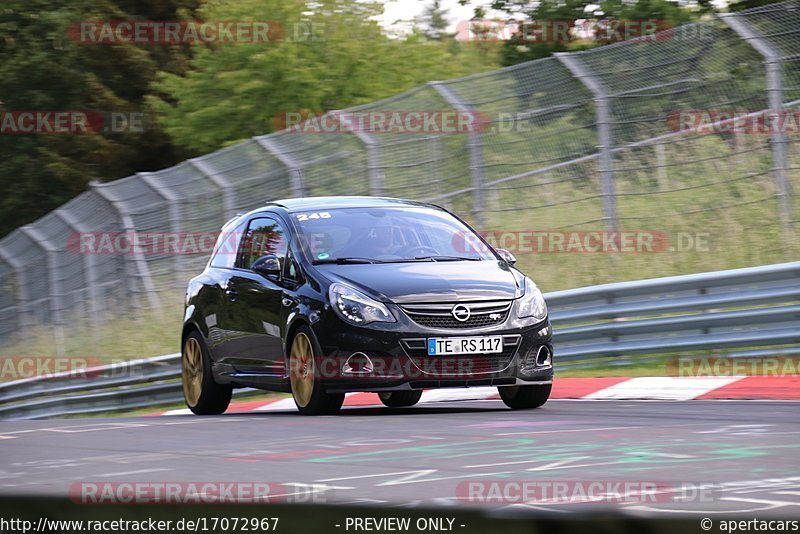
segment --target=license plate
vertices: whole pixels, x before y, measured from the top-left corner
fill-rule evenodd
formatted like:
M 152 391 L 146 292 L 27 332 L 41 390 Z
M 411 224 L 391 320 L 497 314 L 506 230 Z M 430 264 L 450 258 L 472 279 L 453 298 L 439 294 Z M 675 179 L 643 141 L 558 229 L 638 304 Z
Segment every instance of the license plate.
M 446 355 L 473 354 L 500 353 L 503 349 L 503 343 L 502 336 L 474 336 L 470 337 L 427 338 L 427 352 L 429 356 Z

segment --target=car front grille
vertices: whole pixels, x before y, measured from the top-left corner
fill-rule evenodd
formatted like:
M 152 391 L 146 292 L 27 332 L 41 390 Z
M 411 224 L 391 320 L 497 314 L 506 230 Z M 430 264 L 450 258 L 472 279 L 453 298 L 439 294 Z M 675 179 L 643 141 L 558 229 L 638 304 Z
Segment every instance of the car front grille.
M 473 302 L 438 304 L 411 304 L 401 306 L 413 321 L 422 326 L 435 329 L 468 329 L 492 326 L 504 323 L 511 307 L 511 301 L 492 301 L 490 302 Z M 458 304 L 468 307 L 470 311 L 470 317 L 464 321 L 457 320 L 453 313 L 453 308 Z
M 509 367 L 520 343 L 521 335 L 504 335 L 503 340 L 503 349 L 501 353 L 430 356 L 427 355 L 426 342 L 424 338 L 403 340 L 403 346 L 416 368 L 423 376 L 436 377 L 450 377 L 465 378 L 493 373 L 501 372 Z

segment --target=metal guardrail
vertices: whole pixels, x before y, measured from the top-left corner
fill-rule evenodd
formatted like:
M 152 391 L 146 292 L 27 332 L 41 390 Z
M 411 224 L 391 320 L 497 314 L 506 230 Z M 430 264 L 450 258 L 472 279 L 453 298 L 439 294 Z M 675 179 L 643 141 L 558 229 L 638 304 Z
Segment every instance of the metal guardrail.
M 774 265 L 585 287 L 545 294 L 554 328 L 556 363 L 564 367 L 599 359 L 605 362 L 617 356 L 676 354 L 689 351 L 741 348 L 757 349 L 739 353 L 743 356 L 800 353 L 800 261 Z M 68 372 L 0 384 L 0 418 L 29 419 L 134 409 L 182 401 L 180 378 L 180 353 L 87 369 L 81 373 Z M 254 390 L 236 390 L 241 396 Z
M 800 337 L 800 261 L 767 266 L 601 285 L 555 292 L 546 295 L 556 338 L 556 359 L 563 363 L 598 357 L 609 357 L 627 355 L 676 353 L 690 351 L 799 344 Z

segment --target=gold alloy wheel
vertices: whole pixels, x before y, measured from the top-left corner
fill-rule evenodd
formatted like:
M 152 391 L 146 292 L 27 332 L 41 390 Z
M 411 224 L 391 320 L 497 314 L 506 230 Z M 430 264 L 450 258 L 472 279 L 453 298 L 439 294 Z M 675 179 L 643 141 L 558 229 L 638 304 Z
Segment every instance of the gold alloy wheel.
M 185 343 L 182 359 L 182 380 L 184 393 L 187 404 L 192 407 L 196 406 L 199 401 L 202 389 L 203 369 L 203 360 L 201 348 L 199 342 L 193 337 L 188 337 Z
M 306 334 L 300 332 L 295 337 L 293 341 L 290 353 L 290 380 L 292 392 L 295 400 L 299 406 L 304 407 L 309 404 L 313 392 L 314 384 L 314 358 L 311 343 Z

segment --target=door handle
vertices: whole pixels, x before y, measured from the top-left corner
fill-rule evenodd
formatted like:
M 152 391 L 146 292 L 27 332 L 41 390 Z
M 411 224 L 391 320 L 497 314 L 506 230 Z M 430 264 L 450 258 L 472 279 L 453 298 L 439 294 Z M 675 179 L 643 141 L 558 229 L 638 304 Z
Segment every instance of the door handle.
M 229 287 L 225 289 L 225 293 L 228 297 L 231 300 L 235 300 L 238 293 L 234 288 Z

